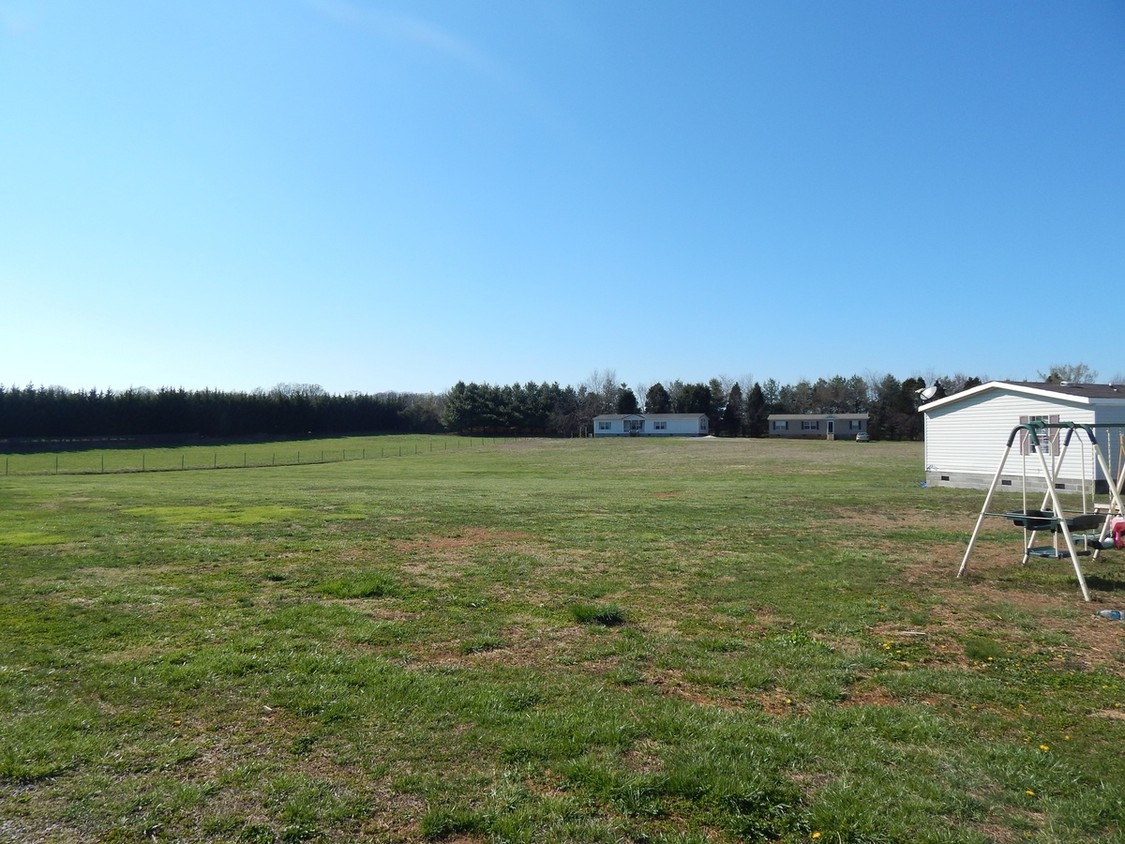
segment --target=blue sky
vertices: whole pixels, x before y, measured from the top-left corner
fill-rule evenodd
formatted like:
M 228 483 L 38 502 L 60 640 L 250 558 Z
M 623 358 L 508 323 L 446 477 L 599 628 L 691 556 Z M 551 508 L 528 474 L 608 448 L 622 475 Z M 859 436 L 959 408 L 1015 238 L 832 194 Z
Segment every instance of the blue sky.
M 1125 2 L 954 1 L 916 2 L 585 0 L 387 3 L 380 0 L 40 1 L 0 0 L 0 383 L 92 388 L 172 387 L 250 390 L 286 382 L 319 384 L 331 392 L 443 391 L 458 381 L 579 383 L 606 369 L 631 386 L 726 377 L 787 382 L 833 376 L 954 374 L 1033 379 L 1056 363 L 1086 363 L 1105 380 L 1125 374 L 1119 338 L 1125 265 Z

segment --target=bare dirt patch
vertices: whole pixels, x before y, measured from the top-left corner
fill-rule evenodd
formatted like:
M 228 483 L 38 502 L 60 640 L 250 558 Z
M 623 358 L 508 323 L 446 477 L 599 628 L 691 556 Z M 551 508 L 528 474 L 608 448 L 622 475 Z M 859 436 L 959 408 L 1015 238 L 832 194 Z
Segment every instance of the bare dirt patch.
M 1090 713 L 1090 717 L 1103 718 L 1114 720 L 1125 720 L 1125 710 L 1117 709 L 1105 709 Z
M 406 540 L 396 543 L 397 550 L 408 553 L 423 551 L 436 552 L 460 550 L 469 547 L 480 545 L 509 544 L 527 542 L 533 539 L 530 535 L 517 532 L 492 530 L 484 528 L 467 527 L 454 534 L 444 536 L 436 535 L 418 539 Z
M 490 648 L 465 652 L 462 640 L 455 640 L 430 643 L 415 650 L 416 667 L 470 668 L 491 665 L 502 665 L 512 667 L 540 666 L 560 662 L 573 651 L 577 642 L 587 633 L 579 627 L 549 627 L 540 621 L 529 619 L 525 625 L 506 627 L 499 635 L 499 645 Z
M 446 569 L 468 562 L 471 555 L 482 549 L 513 553 L 533 553 L 536 549 L 533 537 L 527 534 L 511 531 L 501 531 L 475 527 L 468 527 L 448 535 L 432 535 L 395 542 L 392 547 L 406 558 L 401 564 L 402 571 L 424 577 L 436 574 L 436 568 Z

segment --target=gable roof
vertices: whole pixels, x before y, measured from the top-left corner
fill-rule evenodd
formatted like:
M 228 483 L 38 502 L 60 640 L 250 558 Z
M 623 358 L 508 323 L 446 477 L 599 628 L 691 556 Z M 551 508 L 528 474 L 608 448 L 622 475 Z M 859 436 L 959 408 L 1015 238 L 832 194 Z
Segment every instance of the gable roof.
M 989 391 L 1005 391 L 1035 398 L 1060 400 L 1072 404 L 1112 404 L 1125 403 L 1125 385 L 1033 382 L 1013 381 L 991 381 L 984 384 L 923 404 L 919 409 L 925 412 L 962 401 Z

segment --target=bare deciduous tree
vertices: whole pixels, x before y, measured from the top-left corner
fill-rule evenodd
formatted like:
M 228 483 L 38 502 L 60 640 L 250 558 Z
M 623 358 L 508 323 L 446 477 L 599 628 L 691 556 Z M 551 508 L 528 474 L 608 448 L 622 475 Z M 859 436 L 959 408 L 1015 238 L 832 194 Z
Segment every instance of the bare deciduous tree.
M 1048 373 L 1039 372 L 1040 378 L 1049 383 L 1095 383 L 1098 373 L 1082 362 L 1076 364 L 1053 364 Z

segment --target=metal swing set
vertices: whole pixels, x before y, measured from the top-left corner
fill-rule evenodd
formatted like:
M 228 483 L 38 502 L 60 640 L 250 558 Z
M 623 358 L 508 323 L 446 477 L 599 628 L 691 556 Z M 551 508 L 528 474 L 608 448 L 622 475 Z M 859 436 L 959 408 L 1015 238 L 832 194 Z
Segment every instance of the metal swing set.
M 1016 426 L 1012 431 L 981 510 L 957 575 L 961 577 L 965 572 L 986 516 L 1006 518 L 1024 530 L 1024 551 L 1021 565 L 1026 565 L 1031 557 L 1071 560 L 1084 600 L 1092 599 L 1078 558 L 1086 556 L 1096 559 L 1101 550 L 1125 547 L 1125 507 L 1122 500 L 1122 488 L 1125 483 L 1125 434 L 1119 434 L 1120 469 L 1115 477 L 1091 425 L 1068 422 L 1053 422 L 1034 420 Z M 1000 486 L 1005 467 L 1016 439 L 1021 442 L 1023 495 L 1023 510 L 998 513 L 989 511 L 994 494 Z M 1057 492 L 1057 479 L 1072 440 L 1077 440 L 1082 451 L 1081 512 L 1070 514 L 1064 511 Z M 1084 449 L 1089 445 L 1097 465 L 1105 479 L 1115 478 L 1109 488 L 1110 502 L 1100 504 L 1093 502 L 1093 490 L 1088 497 L 1086 471 L 1089 462 Z M 1046 488 L 1039 509 L 1028 508 L 1028 453 L 1036 454 Z M 1048 530 L 1052 535 L 1051 545 L 1036 545 L 1037 535 Z M 1063 431 L 1065 435 L 1054 456 L 1048 461 L 1049 453 Z M 1125 428 L 1124 424 L 1107 424 L 1098 428 Z M 1060 547 L 1060 535 L 1065 547 Z

